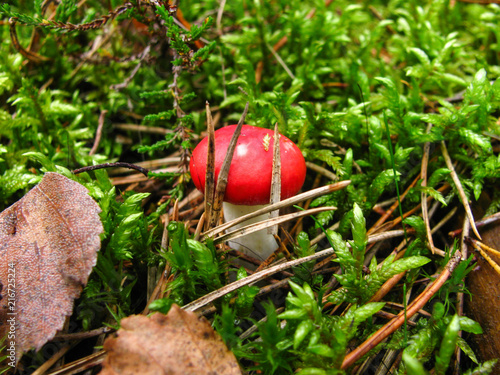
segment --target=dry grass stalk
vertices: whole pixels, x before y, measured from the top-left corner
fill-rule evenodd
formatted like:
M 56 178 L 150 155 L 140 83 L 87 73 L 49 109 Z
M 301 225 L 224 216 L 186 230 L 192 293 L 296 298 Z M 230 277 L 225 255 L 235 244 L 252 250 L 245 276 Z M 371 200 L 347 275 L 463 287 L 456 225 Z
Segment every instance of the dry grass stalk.
M 207 137 L 208 141 L 207 146 L 207 160 L 205 182 L 205 231 L 213 224 L 216 225 L 217 218 L 212 216 L 212 211 L 215 195 L 215 138 L 213 121 L 209 104 L 210 103 L 206 102 L 207 130 L 208 134 Z
M 246 285 L 252 284 L 284 270 L 301 264 L 307 262 L 329 256 L 334 255 L 335 251 L 332 247 L 316 252 L 315 254 L 273 266 L 264 270 L 257 272 L 243 279 L 234 282 L 225 286 L 183 306 L 183 308 L 189 311 L 194 311 L 233 291 L 234 291 Z M 393 230 L 395 231 L 386 232 L 369 236 L 367 242 L 368 244 L 404 235 L 404 230 Z
M 321 212 L 332 210 L 336 210 L 336 207 L 327 207 L 320 207 L 281 216 L 256 223 L 248 225 L 223 235 L 214 240 L 214 244 L 219 244 L 226 241 L 235 239 L 243 236 L 284 222 L 293 220 L 300 217 L 311 215 Z
M 337 175 L 336 175 L 332 172 L 314 163 L 307 161 L 306 162 L 306 167 L 310 169 L 316 172 L 317 172 L 330 180 L 335 181 L 339 180 Z
M 401 195 L 399 200 L 396 199 L 394 203 L 391 206 L 368 231 L 367 233 L 370 234 L 374 233 L 380 230 L 382 225 L 384 224 L 386 220 L 390 217 L 399 205 L 399 201 L 400 202 L 402 203 L 404 199 L 410 190 L 412 188 L 415 186 L 420 177 L 421 176 L 417 176 L 404 192 Z
M 435 280 L 408 306 L 406 310 L 401 311 L 398 316 L 383 326 L 368 339 L 346 356 L 342 364 L 341 368 L 346 369 L 352 366 L 357 360 L 363 356 L 402 326 L 405 320 L 417 313 L 442 286 L 450 276 L 453 271 L 460 262 L 461 252 L 457 252 L 449 261 L 445 268 Z
M 224 160 L 218 177 L 212 209 L 212 213 L 210 223 L 210 227 L 214 227 L 218 224 L 218 220 L 220 216 L 224 194 L 228 182 L 228 178 L 229 170 L 233 156 L 236 146 L 237 141 L 249 107 L 249 103 L 247 101 L 245 108 L 241 117 L 238 123 L 234 133 L 228 146 L 227 152 Z
M 101 351 L 97 352 L 75 361 L 67 364 L 58 369 L 47 374 L 48 375 L 71 375 L 80 373 L 88 369 L 90 369 L 101 364 L 104 360 L 106 356 L 106 352 L 103 350 L 99 350 Z
M 448 152 L 445 142 L 441 140 L 441 150 L 447 166 L 450 171 L 451 175 L 456 187 L 461 201 L 464 207 L 466 213 L 471 224 L 472 229 L 475 235 L 480 239 L 482 239 L 476 227 L 473 215 L 471 209 L 464 191 L 460 181 L 454 167 Z
M 276 123 L 274 129 L 274 138 L 272 176 L 271 186 L 270 201 L 271 205 L 279 202 L 281 198 L 281 168 L 280 145 L 280 136 L 278 130 L 278 123 Z M 277 235 L 278 231 L 278 226 L 268 227 L 268 233 L 273 235 Z M 279 210 L 274 210 L 269 213 L 269 218 L 272 219 L 277 218 L 279 214 Z
M 203 238 L 214 237 L 215 235 L 224 231 L 235 225 L 239 224 L 256 216 L 296 204 L 300 202 L 311 198 L 315 198 L 332 192 L 344 188 L 350 184 L 351 180 L 347 180 L 338 183 L 325 186 L 297 195 L 256 211 L 250 214 L 245 215 L 237 219 L 225 223 L 207 231 L 203 234 Z
M 481 255 L 500 276 L 500 266 L 486 253 L 488 252 L 495 255 L 496 257 L 500 256 L 500 251 L 497 250 L 490 247 L 485 244 L 470 237 L 466 237 L 466 242 L 470 243 Z
M 421 195 L 422 217 L 425 225 L 427 237 L 428 244 L 433 255 L 436 249 L 435 248 L 430 227 L 429 219 L 428 210 L 427 194 L 422 190 Z M 422 180 L 421 186 L 426 188 L 427 184 L 427 171 L 429 158 L 430 148 L 430 142 L 426 142 L 424 145 L 423 155 L 421 167 L 421 173 L 420 173 Z M 427 134 L 429 134 L 432 128 L 432 124 L 429 124 L 427 128 Z

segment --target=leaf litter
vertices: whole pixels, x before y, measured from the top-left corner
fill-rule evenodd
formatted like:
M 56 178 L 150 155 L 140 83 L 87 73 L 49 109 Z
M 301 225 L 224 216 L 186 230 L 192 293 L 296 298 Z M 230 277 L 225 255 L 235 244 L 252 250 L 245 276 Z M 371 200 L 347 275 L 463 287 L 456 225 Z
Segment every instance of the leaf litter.
M 99 375 L 133 374 L 212 375 L 210 374 L 231 375 L 242 374 L 233 353 L 227 348 L 222 339 L 212 328 L 206 318 L 199 318 L 195 313 L 182 310 L 179 306 L 173 304 L 167 315 L 156 313 L 148 317 L 140 315 L 130 316 L 121 320 L 121 329 L 117 331 L 116 337 L 109 337 L 103 345 L 108 354 L 103 364 L 103 369 Z
M 0 215 L 0 281 L 3 285 L 3 297 L 0 303 L 0 338 L 8 334 L 7 350 L 10 356 L 14 354 L 16 363 L 24 352 L 32 348 L 38 350 L 62 328 L 67 316 L 71 315 L 73 308 L 73 302 L 80 294 L 96 261 L 103 229 L 99 216 L 101 211 L 84 186 L 60 174 L 50 172 L 45 174 L 40 183 L 31 190 L 20 200 L 5 210 Z

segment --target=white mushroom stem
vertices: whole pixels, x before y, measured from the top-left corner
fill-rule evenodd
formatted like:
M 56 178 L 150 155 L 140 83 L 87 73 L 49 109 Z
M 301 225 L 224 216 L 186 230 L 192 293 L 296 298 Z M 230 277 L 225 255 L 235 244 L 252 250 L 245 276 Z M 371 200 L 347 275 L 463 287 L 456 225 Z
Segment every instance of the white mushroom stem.
M 268 258 L 278 247 L 276 240 L 272 234 L 269 234 L 267 228 L 246 235 L 233 240 L 228 241 L 230 247 L 262 261 Z M 266 206 L 264 205 L 255 205 L 251 206 L 243 205 L 235 205 L 227 202 L 223 202 L 224 218 L 226 222 L 258 210 Z M 267 213 L 255 217 L 237 225 L 231 227 L 231 231 L 244 226 L 265 220 L 269 218 L 269 214 Z

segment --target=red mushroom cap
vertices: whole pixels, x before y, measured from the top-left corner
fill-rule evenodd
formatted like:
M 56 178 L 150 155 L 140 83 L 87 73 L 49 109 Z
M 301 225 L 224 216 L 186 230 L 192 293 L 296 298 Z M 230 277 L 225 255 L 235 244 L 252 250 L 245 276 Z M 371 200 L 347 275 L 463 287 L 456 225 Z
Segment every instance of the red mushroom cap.
M 230 167 L 224 201 L 239 205 L 256 205 L 269 203 L 272 174 L 274 135 L 272 130 L 247 125 L 243 125 Z M 281 169 L 281 200 L 286 199 L 296 194 L 301 188 L 305 180 L 306 170 L 305 161 L 300 149 L 289 139 L 281 134 L 280 139 Z M 206 172 L 208 139 L 204 138 L 194 150 L 190 162 L 190 171 L 194 184 L 200 191 L 204 192 Z M 215 131 L 215 179 L 217 179 L 232 136 L 236 128 L 235 124 Z

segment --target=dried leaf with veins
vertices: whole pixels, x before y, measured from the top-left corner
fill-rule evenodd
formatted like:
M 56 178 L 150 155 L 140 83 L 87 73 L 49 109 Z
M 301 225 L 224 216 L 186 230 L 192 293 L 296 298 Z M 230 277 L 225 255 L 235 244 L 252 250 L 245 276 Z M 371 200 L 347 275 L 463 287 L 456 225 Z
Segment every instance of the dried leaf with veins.
M 100 235 L 103 229 L 99 216 L 101 210 L 82 185 L 56 173 L 46 173 L 43 179 L 19 201 L 0 213 L 0 282 L 3 286 L 3 298 L 0 303 L 0 337 L 4 337 L 7 332 L 15 334 L 15 342 L 16 362 L 21 357 L 22 353 L 32 348 L 38 350 L 62 328 L 67 316 L 72 313 L 74 299 L 79 296 L 95 263 L 100 245 Z M 8 350 L 10 346 L 10 338 L 6 341 Z
M 178 305 L 173 305 L 168 314 L 155 313 L 151 317 L 139 316 L 132 316 L 125 318 L 121 321 L 121 328 L 117 333 L 117 337 L 108 338 L 104 344 L 104 348 L 108 353 L 103 365 L 100 375 L 134 374 L 205 375 L 241 375 L 241 371 L 234 356 L 204 318 L 199 318 L 195 313 L 183 311 Z

